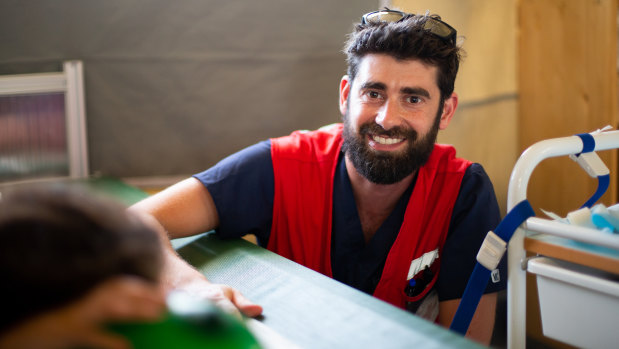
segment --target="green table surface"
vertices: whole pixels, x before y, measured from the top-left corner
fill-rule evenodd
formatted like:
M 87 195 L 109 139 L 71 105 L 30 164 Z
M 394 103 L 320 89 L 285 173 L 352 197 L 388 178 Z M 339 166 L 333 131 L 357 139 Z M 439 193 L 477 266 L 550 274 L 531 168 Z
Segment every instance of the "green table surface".
M 244 295 L 264 308 L 263 316 L 259 320 L 265 325 L 301 348 L 479 348 L 477 344 L 434 324 L 421 319 L 407 312 L 334 280 L 242 239 L 222 240 L 213 233 L 207 233 L 196 237 L 174 240 L 173 244 L 181 256 L 204 274 L 212 282 L 227 284 L 241 291 Z

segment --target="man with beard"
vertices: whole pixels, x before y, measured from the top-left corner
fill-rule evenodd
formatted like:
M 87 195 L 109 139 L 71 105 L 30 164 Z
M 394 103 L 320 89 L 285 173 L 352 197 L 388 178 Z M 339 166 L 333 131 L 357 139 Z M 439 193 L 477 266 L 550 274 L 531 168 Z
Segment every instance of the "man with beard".
M 251 233 L 257 236 L 259 244 L 283 256 L 390 303 L 447 326 L 454 315 L 475 262 L 475 256 L 486 233 L 498 224 L 500 216 L 492 185 L 481 165 L 457 158 L 453 146 L 434 144 L 439 130 L 448 126 L 458 105 L 458 97 L 453 91 L 461 52 L 456 43 L 456 31 L 437 16 L 407 14 L 386 9 L 365 15 L 347 42 L 348 72 L 341 80 L 339 106 L 345 122 L 309 132 L 295 132 L 288 136 L 261 142 L 223 160 L 212 168 L 181 182 L 133 207 L 152 214 L 173 238 L 215 229 L 222 237 L 236 237 Z M 503 262 L 498 271 L 499 281 L 488 286 L 469 329 L 468 336 L 487 344 L 492 336 L 497 291 L 505 287 L 505 266 Z M 175 281 L 179 287 L 213 289 L 201 275 L 178 259 L 170 249 Z M 231 302 L 245 312 L 259 313 L 261 309 L 241 298 L 232 297 Z

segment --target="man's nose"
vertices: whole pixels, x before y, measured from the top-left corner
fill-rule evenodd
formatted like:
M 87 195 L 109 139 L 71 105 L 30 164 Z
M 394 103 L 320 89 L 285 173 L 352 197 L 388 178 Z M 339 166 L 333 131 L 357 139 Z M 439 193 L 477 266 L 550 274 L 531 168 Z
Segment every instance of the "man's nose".
M 375 121 L 378 125 L 380 125 L 383 129 L 388 130 L 394 127 L 399 125 L 401 118 L 400 116 L 401 112 L 400 107 L 396 101 L 391 101 L 387 100 L 381 107 L 378 111 Z

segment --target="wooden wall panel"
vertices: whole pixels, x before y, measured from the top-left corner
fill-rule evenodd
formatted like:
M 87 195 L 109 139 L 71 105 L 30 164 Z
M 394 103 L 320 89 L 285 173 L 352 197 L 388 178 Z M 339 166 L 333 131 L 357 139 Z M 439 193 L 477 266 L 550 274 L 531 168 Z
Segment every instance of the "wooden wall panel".
M 595 130 L 606 125 L 617 126 L 617 0 L 520 0 L 518 5 L 519 17 L 519 105 L 520 111 L 519 144 L 521 152 L 537 141 L 549 138 L 562 137 Z M 544 161 L 533 173 L 527 195 L 534 207 L 548 209 L 562 215 L 579 207 L 596 189 L 597 181 L 589 177 L 570 160 L 562 158 Z M 599 154 L 611 170 L 611 185 L 603 200 L 607 204 L 617 202 L 617 168 L 616 151 L 607 151 Z

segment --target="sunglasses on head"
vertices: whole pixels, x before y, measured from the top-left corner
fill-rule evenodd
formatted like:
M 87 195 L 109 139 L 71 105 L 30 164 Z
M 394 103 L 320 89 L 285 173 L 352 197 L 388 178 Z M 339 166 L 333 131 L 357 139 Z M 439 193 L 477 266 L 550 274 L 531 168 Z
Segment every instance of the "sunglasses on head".
M 429 16 L 428 15 L 423 26 L 423 30 L 427 30 L 434 35 L 450 42 L 455 45 L 457 36 L 456 30 L 452 27 L 438 18 Z M 368 13 L 362 16 L 361 23 L 363 25 L 372 23 L 389 22 L 398 22 L 410 14 L 395 10 L 386 9 Z

